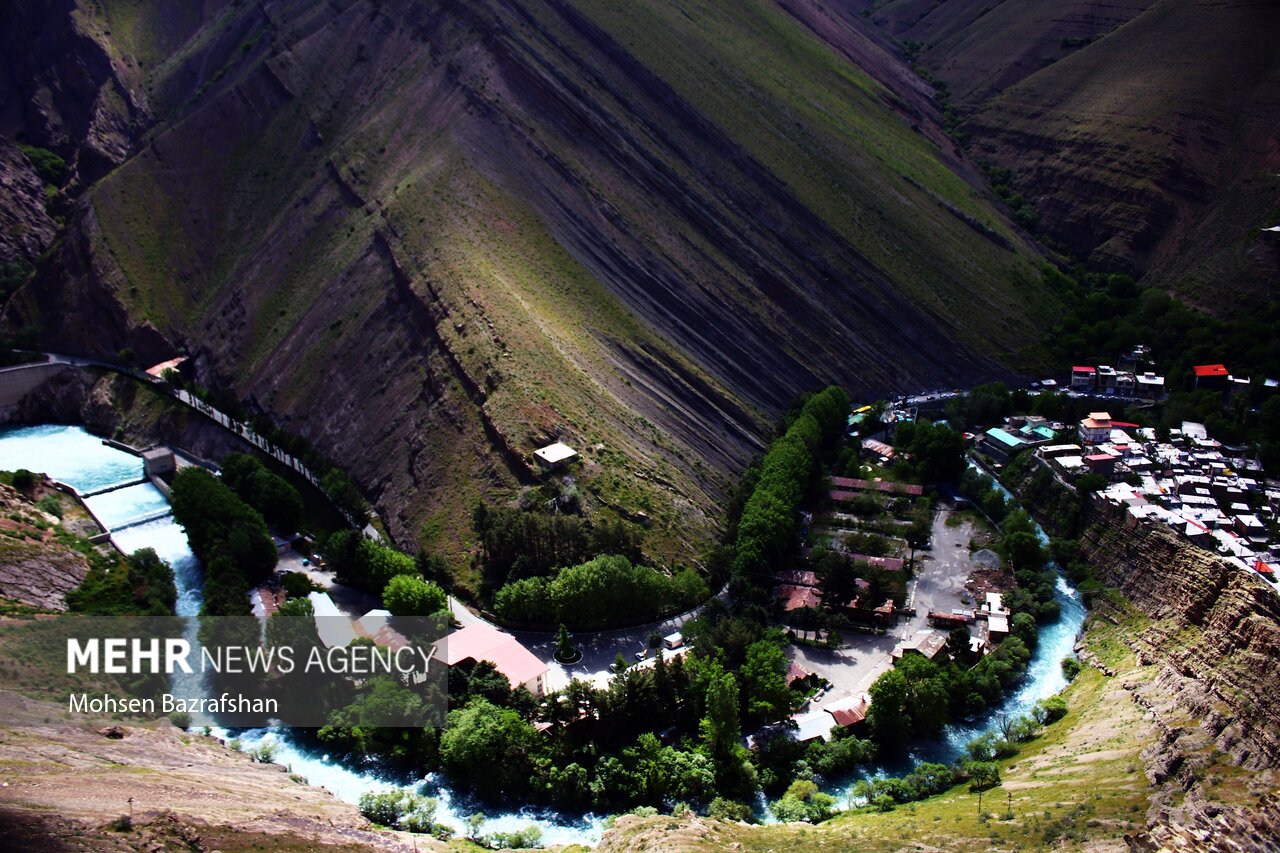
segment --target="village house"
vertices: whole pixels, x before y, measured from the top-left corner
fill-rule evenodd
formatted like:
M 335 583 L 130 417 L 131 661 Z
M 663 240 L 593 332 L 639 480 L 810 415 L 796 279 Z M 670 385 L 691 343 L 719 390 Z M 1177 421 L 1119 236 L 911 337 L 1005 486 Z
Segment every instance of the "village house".
M 1104 443 L 1110 439 L 1112 424 L 1111 415 L 1107 412 L 1093 412 L 1087 417 L 1081 420 L 1078 433 L 1081 444 L 1086 445 L 1094 445 Z
M 1096 387 L 1096 367 L 1081 365 L 1072 367 L 1070 386 L 1070 390 L 1081 393 L 1092 393 Z

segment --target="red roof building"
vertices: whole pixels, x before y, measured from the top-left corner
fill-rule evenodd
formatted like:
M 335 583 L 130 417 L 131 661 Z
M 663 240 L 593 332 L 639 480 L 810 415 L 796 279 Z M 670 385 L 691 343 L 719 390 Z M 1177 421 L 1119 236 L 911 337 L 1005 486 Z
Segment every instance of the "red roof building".
M 1196 365 L 1192 368 L 1196 388 L 1226 388 L 1230 375 L 1225 365 L 1221 364 Z
M 507 678 L 513 689 L 522 685 L 526 686 L 536 697 L 546 693 L 546 677 L 549 670 L 548 666 L 530 652 L 513 636 L 481 623 L 475 623 L 448 635 L 440 645 L 444 662 L 451 667 L 468 660 L 477 662 L 486 661 L 493 663 L 496 669 Z
M 820 606 L 822 598 L 821 592 L 811 587 L 790 585 L 781 585 L 775 591 L 783 603 L 783 608 L 787 613 L 804 608 L 816 608 Z
M 865 721 L 867 711 L 869 707 L 869 697 L 866 693 L 860 696 L 829 705 L 825 710 L 831 714 L 837 724 L 843 727 L 855 726 Z

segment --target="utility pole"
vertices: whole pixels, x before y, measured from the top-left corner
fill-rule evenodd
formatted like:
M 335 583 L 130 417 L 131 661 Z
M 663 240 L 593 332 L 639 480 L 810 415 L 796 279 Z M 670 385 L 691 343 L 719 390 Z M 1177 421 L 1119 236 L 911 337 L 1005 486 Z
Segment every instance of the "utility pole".
M 982 806 L 983 791 L 980 789 L 978 792 L 979 795 L 978 800 L 978 816 L 980 820 L 983 813 Z

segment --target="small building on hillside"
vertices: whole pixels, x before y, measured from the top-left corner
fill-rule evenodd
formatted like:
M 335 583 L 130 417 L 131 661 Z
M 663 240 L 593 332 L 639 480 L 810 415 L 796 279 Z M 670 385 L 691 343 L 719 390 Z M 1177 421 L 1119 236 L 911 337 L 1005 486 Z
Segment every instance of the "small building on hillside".
M 1015 454 L 1026 446 L 1025 441 L 1000 428 L 994 427 L 985 431 L 981 444 L 983 450 L 996 459 L 1002 462 L 1006 462 Z
M 546 471 L 553 471 L 565 467 L 574 461 L 579 456 L 575 450 L 564 443 L 557 442 L 535 450 L 533 455 L 539 467 Z
M 1165 386 L 1165 377 L 1149 372 L 1145 372 L 1136 376 L 1136 396 L 1146 399 L 1157 400 L 1164 398 Z
M 1096 393 L 1106 396 L 1115 395 L 1117 390 L 1117 371 L 1112 367 L 1108 365 L 1099 365 L 1097 368 L 1096 383 Z
M 1194 387 L 1198 389 L 1202 388 L 1222 390 L 1226 388 L 1230 373 L 1224 364 L 1206 364 L 1193 366 Z
M 1113 476 L 1118 457 L 1107 453 L 1096 453 L 1084 457 L 1084 463 L 1086 468 L 1092 473 L 1099 474 L 1108 477 Z

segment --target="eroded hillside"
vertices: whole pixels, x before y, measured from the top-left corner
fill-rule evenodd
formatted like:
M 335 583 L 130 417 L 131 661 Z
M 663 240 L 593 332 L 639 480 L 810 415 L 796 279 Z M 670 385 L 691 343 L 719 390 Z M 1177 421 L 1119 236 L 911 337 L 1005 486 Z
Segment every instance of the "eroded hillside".
M 974 157 L 1013 170 L 1015 190 L 1033 201 L 1039 217 L 1037 235 L 1063 247 L 1093 267 L 1130 273 L 1173 292 L 1189 303 L 1218 316 L 1240 316 L 1275 297 L 1270 287 L 1280 274 L 1280 238 L 1264 229 L 1280 224 L 1280 46 L 1280 6 L 1259 0 L 1149 0 L 1004 3 L 895 1 L 876 5 L 870 16 L 890 33 L 920 50 L 920 62 L 947 84 Z
M 94 183 L 81 174 L 65 191 L 67 229 L 34 280 L 8 307 L 10 326 L 38 325 L 50 346 L 110 356 L 126 345 L 148 360 L 187 348 L 203 382 L 230 388 L 349 467 L 404 544 L 429 529 L 459 529 L 476 495 L 507 497 L 530 476 L 521 458 L 543 441 L 560 437 L 586 451 L 581 479 L 594 505 L 645 512 L 673 556 L 709 533 L 731 478 L 759 447 L 766 425 L 796 393 L 835 381 L 861 394 L 1002 376 L 1015 353 L 1033 343 L 1046 302 L 1028 245 L 995 208 L 940 127 L 936 104 L 893 54 L 840 17 L 822 19 L 806 5 L 510 0 L 483 2 L 210 3 L 178 13 L 169 4 L 108 2 L 71 8 L 72 49 L 98 52 L 99 82 L 93 101 L 131 116 L 132 145 L 119 166 Z M 5 128 L 56 148 L 60 138 L 29 117 Z M 16 84 L 32 100 L 51 87 L 21 87 L 54 74 L 39 63 Z

